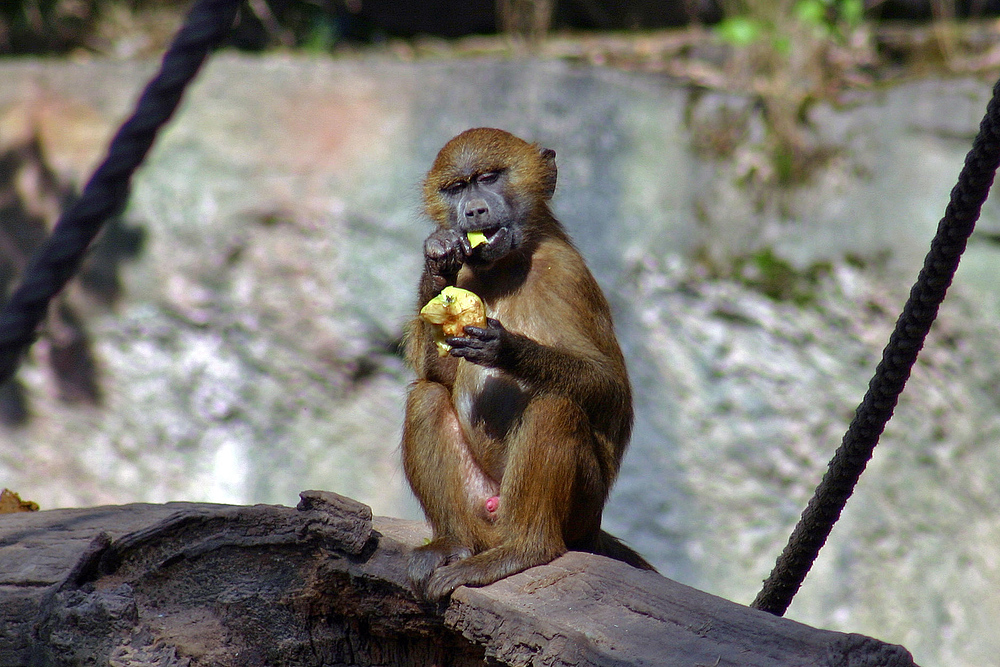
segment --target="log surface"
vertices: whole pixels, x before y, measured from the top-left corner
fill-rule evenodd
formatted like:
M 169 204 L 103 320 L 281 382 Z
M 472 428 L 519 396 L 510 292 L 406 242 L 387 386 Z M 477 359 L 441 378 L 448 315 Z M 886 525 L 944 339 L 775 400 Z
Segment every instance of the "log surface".
M 97 664 L 193 667 L 205 665 L 480 665 L 485 664 L 604 666 L 616 665 L 789 667 L 797 665 L 906 667 L 913 664 L 906 650 L 865 637 L 816 629 L 742 606 L 605 558 L 576 552 L 483 588 L 459 588 L 446 606 L 415 601 L 405 580 L 408 551 L 429 536 L 424 524 L 372 517 L 369 507 L 332 493 L 309 491 L 297 508 L 261 505 L 248 507 L 193 503 L 143 504 L 0 515 L 0 667 Z

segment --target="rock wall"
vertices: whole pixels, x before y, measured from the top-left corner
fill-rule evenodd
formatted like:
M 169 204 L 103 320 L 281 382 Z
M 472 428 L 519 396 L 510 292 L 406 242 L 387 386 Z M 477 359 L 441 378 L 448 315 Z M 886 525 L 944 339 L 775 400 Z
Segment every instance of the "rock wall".
M 0 432 L 0 483 L 47 507 L 172 500 L 292 504 L 302 488 L 325 488 L 360 499 L 380 514 L 419 517 L 398 464 L 398 439 L 408 373 L 396 351 L 403 324 L 412 310 L 421 243 L 430 228 L 419 212 L 419 181 L 439 146 L 470 125 L 497 125 L 557 150 L 560 178 L 554 205 L 610 296 L 636 389 L 637 421 L 633 445 L 606 515 L 606 527 L 630 541 L 668 576 L 743 603 L 751 601 L 846 429 L 937 224 L 988 99 L 990 83 L 973 80 L 917 82 L 863 94 L 841 107 L 817 105 L 810 112 L 809 138 L 826 156 L 807 178 L 784 188 L 769 183 L 768 129 L 745 98 L 697 92 L 663 78 L 551 62 L 478 60 L 405 63 L 376 59 L 253 58 L 222 54 L 211 62 L 138 176 L 123 226 L 141 232 L 142 242 L 118 267 L 122 298 L 101 300 L 80 283 L 66 297 L 89 336 L 100 399 L 75 402 L 58 388 L 54 336 L 42 340 L 21 372 L 27 423 Z M 999 208 L 988 201 L 981 227 L 883 442 L 789 616 L 822 627 L 871 635 L 907 646 L 921 665 L 987 664 L 1000 649 L 1000 640 L 986 630 L 1000 623 L 1000 490 L 1000 392 L 1000 299 L 997 295 Z M 81 183 L 153 68 L 154 63 L 11 61 L 0 66 L 0 151 L 36 136 L 46 165 L 61 183 Z M 10 180 L 12 192 L 32 194 L 30 170 Z M 726 131 L 738 125 L 737 141 L 715 150 Z

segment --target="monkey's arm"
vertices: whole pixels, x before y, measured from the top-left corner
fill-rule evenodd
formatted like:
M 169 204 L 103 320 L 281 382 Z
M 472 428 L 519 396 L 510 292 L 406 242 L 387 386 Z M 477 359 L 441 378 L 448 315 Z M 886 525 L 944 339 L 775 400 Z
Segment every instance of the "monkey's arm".
M 419 318 L 414 318 L 407 326 L 405 334 L 406 352 L 407 361 L 414 370 L 418 380 L 427 380 L 443 384 L 450 389 L 453 385 L 458 364 L 458 359 L 450 356 L 439 356 L 431 330 L 431 326 Z
M 591 356 L 579 355 L 540 343 L 526 336 L 509 331 L 496 319 L 488 319 L 486 328 L 465 326 L 466 337 L 447 338 L 447 342 L 452 346 L 451 355 L 484 366 L 503 370 L 534 388 L 569 397 L 590 412 L 594 410 L 623 409 L 625 405 L 609 405 L 609 399 L 616 397 L 626 400 L 630 393 L 622 363 L 597 354 Z

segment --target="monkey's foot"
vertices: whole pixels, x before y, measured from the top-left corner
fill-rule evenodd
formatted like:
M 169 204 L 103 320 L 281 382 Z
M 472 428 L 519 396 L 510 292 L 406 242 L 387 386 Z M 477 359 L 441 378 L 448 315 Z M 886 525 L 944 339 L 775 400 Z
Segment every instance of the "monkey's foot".
M 426 594 L 426 587 L 434 572 L 441 568 L 471 556 L 471 550 L 467 547 L 447 538 L 441 538 L 423 546 L 415 548 L 411 555 L 408 568 L 408 575 L 416 594 L 430 600 L 436 600 L 442 597 L 432 598 Z
M 500 546 L 450 564 L 444 565 L 435 570 L 428 580 L 424 589 L 424 597 L 429 600 L 439 600 L 450 594 L 459 586 L 484 586 L 516 573 L 532 567 L 550 562 L 563 552 L 555 553 L 536 552 L 526 553 L 510 547 Z

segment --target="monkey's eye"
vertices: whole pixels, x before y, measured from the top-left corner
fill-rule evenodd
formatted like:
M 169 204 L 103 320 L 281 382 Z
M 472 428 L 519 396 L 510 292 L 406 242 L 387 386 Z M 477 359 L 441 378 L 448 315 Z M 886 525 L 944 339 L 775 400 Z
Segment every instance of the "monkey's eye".
M 480 174 L 477 178 L 477 183 L 484 184 L 489 184 L 494 183 L 498 179 L 500 175 L 500 171 L 490 171 Z
M 439 190 L 446 195 L 453 196 L 459 193 L 466 187 L 466 183 L 463 181 L 457 181 L 455 182 L 444 186 Z

